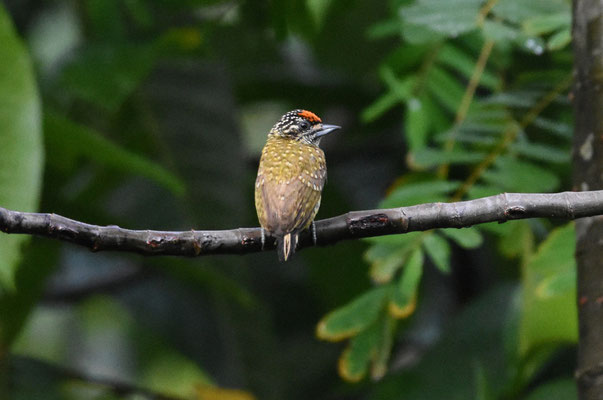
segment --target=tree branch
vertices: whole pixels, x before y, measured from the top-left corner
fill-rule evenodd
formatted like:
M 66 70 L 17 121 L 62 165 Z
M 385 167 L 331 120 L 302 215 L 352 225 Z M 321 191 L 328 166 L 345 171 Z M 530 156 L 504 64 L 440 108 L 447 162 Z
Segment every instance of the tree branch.
M 599 222 L 603 222 L 603 191 L 590 192 L 549 194 L 506 194 L 465 202 L 427 204 L 393 209 L 356 211 L 316 222 L 315 241 L 307 231 L 301 239 L 300 247 L 310 247 L 314 245 L 332 245 L 341 240 L 351 240 L 365 237 L 395 234 L 441 228 L 457 228 L 495 221 L 502 223 L 508 220 L 531 218 L 549 218 L 572 219 L 598 215 Z M 193 257 L 214 254 L 245 254 L 274 249 L 274 239 L 268 236 L 265 241 L 259 228 L 241 228 L 229 230 L 173 232 L 125 229 L 115 226 L 97 226 L 53 214 L 29 213 L 8 210 L 0 207 L 0 229 L 8 234 L 38 235 L 51 239 L 56 239 L 89 248 L 93 251 L 112 251 L 133 252 L 145 255 L 169 255 Z M 599 129 L 593 130 L 596 140 L 600 139 Z M 592 234 L 592 243 L 601 238 Z M 596 301 L 590 298 L 588 305 L 596 305 Z M 580 370 L 580 376 L 591 374 Z M 489 0 L 487 4 L 495 4 L 496 0 Z M 225 228 L 240 226 L 228 224 Z M 599 189 L 591 184 L 590 189 Z M 7 239 L 0 234 L 0 240 Z M 599 180 L 602 174 L 598 170 Z
M 355 211 L 335 217 L 316 221 L 316 244 L 322 246 L 344 240 L 428 230 L 438 228 L 460 228 L 495 221 L 502 223 L 509 220 L 532 218 L 549 218 L 572 219 L 603 214 L 603 190 L 586 192 L 568 192 L 549 194 L 506 193 L 474 200 L 452 203 L 431 203 L 399 208 Z M 263 247 L 261 228 L 241 228 L 229 230 L 203 231 L 194 230 L 181 232 L 124 229 L 117 226 L 97 226 L 69 219 L 59 215 L 11 211 L 0 207 L 0 230 L 10 233 L 33 234 L 61 240 L 87 247 L 94 251 L 112 250 L 139 253 L 145 255 L 161 255 L 196 256 L 214 254 L 244 254 L 274 249 L 275 242 L 273 237 L 267 236 Z M 312 233 L 305 231 L 301 235 L 299 248 L 313 246 Z

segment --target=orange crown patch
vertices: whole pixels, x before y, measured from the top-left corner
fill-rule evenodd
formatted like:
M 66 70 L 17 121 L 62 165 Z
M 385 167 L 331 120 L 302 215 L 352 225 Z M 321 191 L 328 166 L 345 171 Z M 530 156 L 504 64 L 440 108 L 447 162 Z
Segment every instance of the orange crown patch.
M 300 110 L 302 111 L 298 112 L 298 116 L 302 117 L 313 123 L 319 123 L 323 121 L 317 116 L 317 115 L 312 112 L 305 110 Z

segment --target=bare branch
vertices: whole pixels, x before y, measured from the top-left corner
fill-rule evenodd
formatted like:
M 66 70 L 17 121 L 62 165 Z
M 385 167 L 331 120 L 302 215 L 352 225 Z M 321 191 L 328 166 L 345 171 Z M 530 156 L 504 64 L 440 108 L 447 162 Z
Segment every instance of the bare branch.
M 474 200 L 451 203 L 431 203 L 399 208 L 356 211 L 316 222 L 317 246 L 329 245 L 344 240 L 428 230 L 438 228 L 461 228 L 489 222 L 531 218 L 557 218 L 570 220 L 578 218 L 603 214 L 603 190 L 584 192 L 568 192 L 549 194 L 532 194 L 506 193 Z M 275 245 L 274 238 L 267 236 L 263 247 L 260 228 L 241 228 L 229 230 L 205 231 L 194 230 L 181 232 L 124 229 L 117 226 L 96 226 L 73 220 L 54 214 L 28 213 L 8 210 L 0 207 L 0 230 L 10 233 L 33 234 L 61 240 L 87 247 L 94 251 L 112 250 L 139 253 L 145 255 L 162 255 L 195 256 L 214 254 L 244 254 L 274 249 Z M 300 248 L 313 246 L 313 240 L 308 231 L 301 235 Z

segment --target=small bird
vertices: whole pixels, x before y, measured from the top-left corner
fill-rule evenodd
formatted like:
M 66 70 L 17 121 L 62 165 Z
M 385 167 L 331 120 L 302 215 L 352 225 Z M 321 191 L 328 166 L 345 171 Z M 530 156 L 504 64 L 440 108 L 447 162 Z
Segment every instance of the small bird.
M 307 110 L 297 109 L 284 114 L 268 133 L 267 141 L 262 151 L 255 187 L 255 204 L 260 226 L 276 237 L 279 261 L 287 261 L 296 250 L 299 233 L 311 225 L 318 211 L 321 200 L 321 193 L 326 180 L 326 162 L 324 153 L 319 147 L 319 142 L 324 135 L 341 128 L 339 126 L 324 124 L 317 115 Z

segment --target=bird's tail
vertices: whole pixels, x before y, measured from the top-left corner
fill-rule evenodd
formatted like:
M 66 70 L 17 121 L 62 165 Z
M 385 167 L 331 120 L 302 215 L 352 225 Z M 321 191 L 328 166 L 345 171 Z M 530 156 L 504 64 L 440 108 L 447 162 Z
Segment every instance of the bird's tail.
M 277 236 L 277 249 L 278 257 L 280 262 L 284 262 L 289 260 L 295 252 L 298 240 L 298 233 L 288 233 L 283 236 Z

